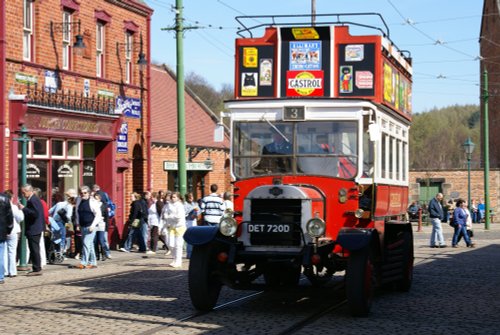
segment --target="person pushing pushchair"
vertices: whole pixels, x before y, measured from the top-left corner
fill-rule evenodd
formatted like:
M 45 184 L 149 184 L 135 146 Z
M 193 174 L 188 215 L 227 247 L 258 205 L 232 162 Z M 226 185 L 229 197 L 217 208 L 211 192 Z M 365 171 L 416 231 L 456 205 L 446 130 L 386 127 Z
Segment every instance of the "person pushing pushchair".
M 49 211 L 49 218 L 51 238 L 50 239 L 51 243 L 48 254 L 49 263 L 61 263 L 64 259 L 64 254 L 67 250 L 66 235 L 66 225 L 70 225 L 75 201 L 77 194 L 74 189 L 69 189 L 65 194 L 67 198 L 65 201 L 61 201 L 55 204 Z

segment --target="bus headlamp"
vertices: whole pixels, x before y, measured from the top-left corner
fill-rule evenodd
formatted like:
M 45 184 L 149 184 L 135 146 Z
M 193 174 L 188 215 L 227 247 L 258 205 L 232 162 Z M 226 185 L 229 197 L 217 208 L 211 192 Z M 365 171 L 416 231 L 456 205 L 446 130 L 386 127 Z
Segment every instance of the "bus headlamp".
M 363 209 L 359 208 L 354 212 L 354 216 L 359 219 L 363 217 L 364 211 Z
M 325 221 L 320 218 L 312 218 L 307 222 L 306 226 L 306 230 L 309 235 L 314 238 L 319 237 L 325 234 L 326 226 L 326 225 Z
M 219 224 L 219 230 L 222 235 L 227 236 L 232 236 L 236 233 L 237 229 L 237 221 L 233 218 L 228 216 L 224 216 L 221 220 Z
M 338 192 L 338 198 L 340 203 L 345 203 L 347 200 L 347 190 L 344 188 L 340 188 Z

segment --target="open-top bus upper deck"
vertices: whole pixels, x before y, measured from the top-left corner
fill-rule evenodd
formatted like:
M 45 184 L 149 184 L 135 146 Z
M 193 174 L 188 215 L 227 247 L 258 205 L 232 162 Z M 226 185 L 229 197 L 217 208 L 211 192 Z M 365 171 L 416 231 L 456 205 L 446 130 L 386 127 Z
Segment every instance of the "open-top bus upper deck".
M 313 25 L 309 23 L 298 23 L 298 18 L 310 18 L 310 15 L 284 15 L 250 16 L 236 18 L 244 26 L 243 20 L 260 23 L 251 27 L 245 26 L 240 32 L 250 36 L 236 39 L 235 92 L 235 99 L 295 99 L 299 98 L 364 99 L 385 106 L 408 120 L 411 120 L 411 58 L 397 48 L 390 40 L 388 28 L 381 17 L 384 28 L 379 28 L 340 19 L 355 16 L 360 14 L 324 14 L 318 17 L 323 20 Z M 377 35 L 351 35 L 349 29 L 352 25 L 373 28 Z M 253 37 L 253 31 L 265 27 L 263 37 Z M 361 14 L 378 16 L 373 13 Z M 293 19 L 293 24 L 286 21 Z

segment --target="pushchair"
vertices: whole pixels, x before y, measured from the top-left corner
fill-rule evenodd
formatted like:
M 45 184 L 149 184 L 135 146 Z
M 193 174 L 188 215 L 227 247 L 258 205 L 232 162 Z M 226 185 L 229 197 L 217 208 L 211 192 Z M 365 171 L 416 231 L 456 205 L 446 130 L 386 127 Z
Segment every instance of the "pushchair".
M 50 225 L 50 232 L 49 230 L 50 238 L 50 242 L 49 246 L 47 250 L 47 258 L 49 264 L 58 264 L 63 262 L 64 258 L 63 251 L 61 247 L 62 237 L 62 228 L 59 223 L 50 217 L 49 219 L 51 224 Z

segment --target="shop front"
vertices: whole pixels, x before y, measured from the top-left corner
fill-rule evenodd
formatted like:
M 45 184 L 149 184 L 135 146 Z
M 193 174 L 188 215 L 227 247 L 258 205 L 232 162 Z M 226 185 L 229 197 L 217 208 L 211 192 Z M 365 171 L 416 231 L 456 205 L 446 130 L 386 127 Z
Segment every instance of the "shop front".
M 122 195 L 116 194 L 116 178 L 112 177 L 117 172 L 114 144 L 120 123 L 120 115 L 90 113 L 33 105 L 21 96 L 17 99 L 11 97 L 10 104 L 11 114 L 10 127 L 13 137 L 23 126 L 27 129 L 30 140 L 27 144 L 26 157 L 27 161 L 26 172 L 26 179 L 28 183 L 41 190 L 41 196 L 47 203 L 49 207 L 64 199 L 65 192 L 71 188 L 78 190 L 79 186 L 98 184 L 107 192 L 114 201 L 121 204 L 123 200 Z M 11 174 L 10 186 L 15 191 L 20 189 L 21 175 L 22 143 L 12 141 L 10 157 L 18 157 L 10 160 L 10 171 L 20 172 Z M 123 227 L 113 227 L 109 230 L 115 230 L 122 231 Z M 117 217 L 115 221 L 123 224 L 122 218 Z

